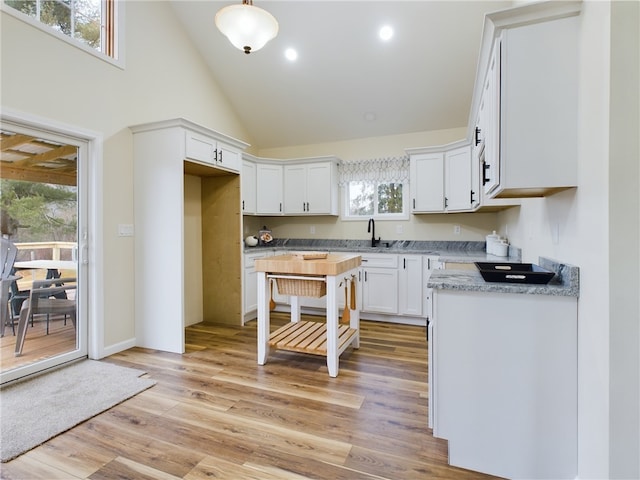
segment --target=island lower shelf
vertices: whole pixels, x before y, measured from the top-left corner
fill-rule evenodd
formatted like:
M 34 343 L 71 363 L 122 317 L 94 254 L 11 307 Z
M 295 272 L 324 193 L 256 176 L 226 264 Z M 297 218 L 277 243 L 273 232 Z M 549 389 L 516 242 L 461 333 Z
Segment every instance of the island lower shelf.
M 270 334 L 269 339 L 269 345 L 277 349 L 324 356 L 327 356 L 327 327 L 325 323 L 313 321 L 299 321 L 286 324 Z M 342 324 L 338 326 L 338 354 L 343 352 L 350 344 L 358 332 L 356 329 L 351 328 L 347 325 Z

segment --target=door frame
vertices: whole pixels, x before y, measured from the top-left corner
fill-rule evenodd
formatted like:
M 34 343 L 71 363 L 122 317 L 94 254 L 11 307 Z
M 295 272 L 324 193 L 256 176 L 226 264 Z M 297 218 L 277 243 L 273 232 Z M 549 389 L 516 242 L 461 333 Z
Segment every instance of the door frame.
M 22 133 L 61 136 L 67 138 L 70 144 L 79 147 L 79 160 L 83 151 L 86 159 L 78 162 L 78 203 L 79 215 L 83 216 L 86 222 L 84 229 L 79 221 L 78 242 L 78 275 L 84 274 L 84 293 L 80 298 L 85 300 L 85 306 L 78 305 L 81 311 L 86 317 L 86 322 L 78 321 L 78 325 L 86 325 L 86 336 L 80 328 L 79 337 L 79 349 L 48 359 L 8 371 L 0 373 L 0 385 L 9 382 L 50 369 L 81 358 L 98 359 L 104 357 L 104 319 L 103 296 L 97 293 L 103 291 L 104 282 L 103 271 L 103 188 L 101 179 L 103 178 L 103 138 L 101 133 L 66 124 L 53 120 L 3 107 L 0 113 L 0 125 L 8 130 Z M 84 186 L 80 187 L 80 182 L 85 182 Z

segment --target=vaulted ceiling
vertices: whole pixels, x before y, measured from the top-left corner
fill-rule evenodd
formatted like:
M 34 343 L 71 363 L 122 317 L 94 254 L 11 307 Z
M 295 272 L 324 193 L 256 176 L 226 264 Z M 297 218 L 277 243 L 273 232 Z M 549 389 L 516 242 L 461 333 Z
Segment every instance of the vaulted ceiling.
M 237 112 L 259 149 L 330 142 L 353 139 L 463 127 L 467 126 L 485 14 L 511 7 L 511 1 L 457 1 L 393 0 L 382 1 L 342 0 L 254 1 L 254 5 L 269 11 L 279 21 L 280 33 L 261 50 L 247 55 L 233 47 L 214 25 L 214 16 L 221 7 L 241 1 L 170 0 L 175 12 L 195 46 L 209 66 L 211 73 Z M 385 43 L 378 38 L 378 30 L 384 25 L 392 26 L 395 35 Z M 283 52 L 289 47 L 297 49 L 298 61 L 289 62 Z

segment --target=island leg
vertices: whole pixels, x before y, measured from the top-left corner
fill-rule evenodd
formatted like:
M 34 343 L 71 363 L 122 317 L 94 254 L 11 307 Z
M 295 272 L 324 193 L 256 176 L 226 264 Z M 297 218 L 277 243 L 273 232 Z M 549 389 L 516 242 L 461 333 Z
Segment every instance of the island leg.
M 290 298 L 290 305 L 291 317 L 290 321 L 297 323 L 300 321 L 301 316 L 300 297 L 293 295 Z
M 269 351 L 270 316 L 268 304 L 269 298 L 267 276 L 266 272 L 257 272 L 257 360 L 259 365 L 265 365 Z
M 328 276 L 326 276 L 327 287 L 326 313 L 327 357 L 327 365 L 330 377 L 337 377 L 339 368 L 338 335 L 338 316 L 337 291 L 337 285 L 336 276 Z

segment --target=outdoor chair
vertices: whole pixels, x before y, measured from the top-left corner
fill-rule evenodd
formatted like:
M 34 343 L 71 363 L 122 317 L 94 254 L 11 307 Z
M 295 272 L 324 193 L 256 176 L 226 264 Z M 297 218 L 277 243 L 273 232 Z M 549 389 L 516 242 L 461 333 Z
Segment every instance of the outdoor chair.
M 17 255 L 17 248 L 13 242 L 6 238 L 2 237 L 0 247 L 0 318 L 0 336 L 4 336 L 5 326 L 10 323 L 15 336 L 14 313 L 10 308 L 10 304 L 13 300 L 12 292 L 17 291 L 16 280 L 22 278 L 14 274 L 14 265 Z
M 75 295 L 70 298 L 56 298 L 62 297 L 62 293 L 66 294 L 68 290 L 77 289 L 76 278 L 57 278 L 51 279 L 34 281 L 28 300 L 22 306 L 20 313 L 15 350 L 15 356 L 20 356 L 22 353 L 29 319 L 34 315 L 40 314 L 55 315 L 69 315 L 75 328 L 76 326 L 76 304 Z

